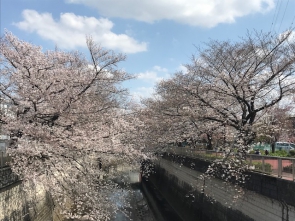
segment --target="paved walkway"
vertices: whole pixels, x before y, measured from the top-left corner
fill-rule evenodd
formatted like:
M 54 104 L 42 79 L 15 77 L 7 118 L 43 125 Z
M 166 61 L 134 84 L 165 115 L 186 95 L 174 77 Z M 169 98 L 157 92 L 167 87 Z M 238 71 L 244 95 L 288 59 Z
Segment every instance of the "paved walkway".
M 250 161 L 250 156 L 252 156 L 252 162 L 261 163 L 262 165 L 262 160 L 264 157 L 264 164 L 270 164 L 271 166 L 271 172 L 265 172 L 267 175 L 284 179 L 292 181 L 295 181 L 295 172 L 293 176 L 292 172 L 284 172 L 282 171 L 279 175 L 279 166 L 278 159 L 281 159 L 282 164 L 281 168 L 292 167 L 293 161 L 295 165 L 295 158 L 283 158 L 275 157 L 260 155 L 248 155 L 248 156 L 247 160 Z M 222 157 L 224 153 L 222 152 L 216 152 L 212 151 L 212 152 L 201 151 L 197 154 L 191 149 L 187 149 L 184 148 L 180 149 L 174 149 L 170 152 L 172 153 L 180 155 L 188 156 L 188 157 L 204 159 L 210 160 L 209 156 Z M 264 171 L 260 170 L 256 168 L 252 170 L 260 172 L 264 173 Z M 203 155 L 204 157 L 201 156 Z

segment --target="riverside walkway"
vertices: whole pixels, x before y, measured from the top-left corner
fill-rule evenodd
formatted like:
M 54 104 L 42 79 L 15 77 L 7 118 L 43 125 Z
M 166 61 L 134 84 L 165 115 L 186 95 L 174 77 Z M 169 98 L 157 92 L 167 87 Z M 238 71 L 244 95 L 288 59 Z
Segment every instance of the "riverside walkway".
M 251 154 L 247 154 L 247 163 L 249 164 L 249 168 L 254 171 L 266 174 L 270 176 L 278 177 L 284 179 L 288 180 L 295 181 L 295 158 L 281 157 L 270 156 L 262 155 Z M 184 156 L 195 158 L 200 158 L 205 160 L 212 161 L 216 159 L 222 159 L 226 152 L 220 151 L 197 150 L 188 148 L 181 147 L 179 148 L 170 148 L 166 151 L 168 152 Z

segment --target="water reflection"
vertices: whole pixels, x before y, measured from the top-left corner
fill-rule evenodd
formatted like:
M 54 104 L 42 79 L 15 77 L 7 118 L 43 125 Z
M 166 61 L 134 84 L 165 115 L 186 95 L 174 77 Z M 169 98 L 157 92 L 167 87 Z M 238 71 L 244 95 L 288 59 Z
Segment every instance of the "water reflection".
M 147 204 L 147 202 L 140 190 L 139 188 L 132 188 L 134 189 L 129 189 L 117 190 L 112 193 L 111 197 L 112 201 L 121 209 L 113 217 L 111 220 L 114 221 L 155 221 L 151 212 Z

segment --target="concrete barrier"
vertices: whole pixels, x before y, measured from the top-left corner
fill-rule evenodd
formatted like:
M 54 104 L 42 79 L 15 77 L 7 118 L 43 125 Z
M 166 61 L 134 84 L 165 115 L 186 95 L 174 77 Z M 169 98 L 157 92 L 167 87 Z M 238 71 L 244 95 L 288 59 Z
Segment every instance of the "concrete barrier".
M 260 194 L 261 186 L 258 182 L 262 181 L 257 176 L 252 178 L 253 180 L 248 185 L 248 189 L 240 189 L 239 187 L 225 183 L 221 180 L 213 178 L 204 180 L 202 177 L 203 173 L 184 166 L 185 162 L 181 160 L 182 164 L 176 163 L 163 159 L 159 159 L 155 165 L 155 169 L 156 173 L 151 174 L 148 181 L 153 183 L 173 208 L 177 210 L 183 220 L 188 221 L 234 221 L 238 220 L 243 221 L 257 220 L 262 221 L 295 220 L 295 209 L 293 205 L 288 204 L 285 200 L 287 196 L 281 195 L 277 195 L 278 190 L 274 189 L 275 197 L 268 197 L 267 194 Z M 252 188 L 254 183 L 259 187 L 254 191 L 248 190 Z M 293 188 L 290 187 L 291 183 L 284 188 L 291 192 Z M 274 186 L 278 183 L 270 183 L 270 186 Z M 269 190 L 273 187 L 267 188 Z
M 0 169 L 0 221 L 13 221 L 11 220 L 20 221 L 52 221 L 53 219 L 52 215 L 53 207 L 53 202 L 52 202 L 49 194 L 39 185 L 33 195 L 26 192 L 23 189 L 22 181 L 19 180 L 17 176 L 13 173 L 10 167 L 4 167 Z M 34 204 L 29 204 L 30 198 L 34 198 Z

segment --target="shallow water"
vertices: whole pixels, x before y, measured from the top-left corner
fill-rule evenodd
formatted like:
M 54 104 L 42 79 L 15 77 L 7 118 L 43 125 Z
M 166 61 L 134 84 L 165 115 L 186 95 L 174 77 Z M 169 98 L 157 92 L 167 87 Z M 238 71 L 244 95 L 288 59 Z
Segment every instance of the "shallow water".
M 129 190 L 118 190 L 117 192 L 113 192 L 111 197 L 115 202 L 120 209 L 117 213 L 111 220 L 114 221 L 155 221 L 155 220 L 152 213 L 147 204 L 147 202 L 142 193 L 139 189 L 131 189 Z M 123 201 L 127 201 L 129 205 L 130 206 L 122 206 L 125 205 Z M 120 195 L 121 197 L 118 196 Z

